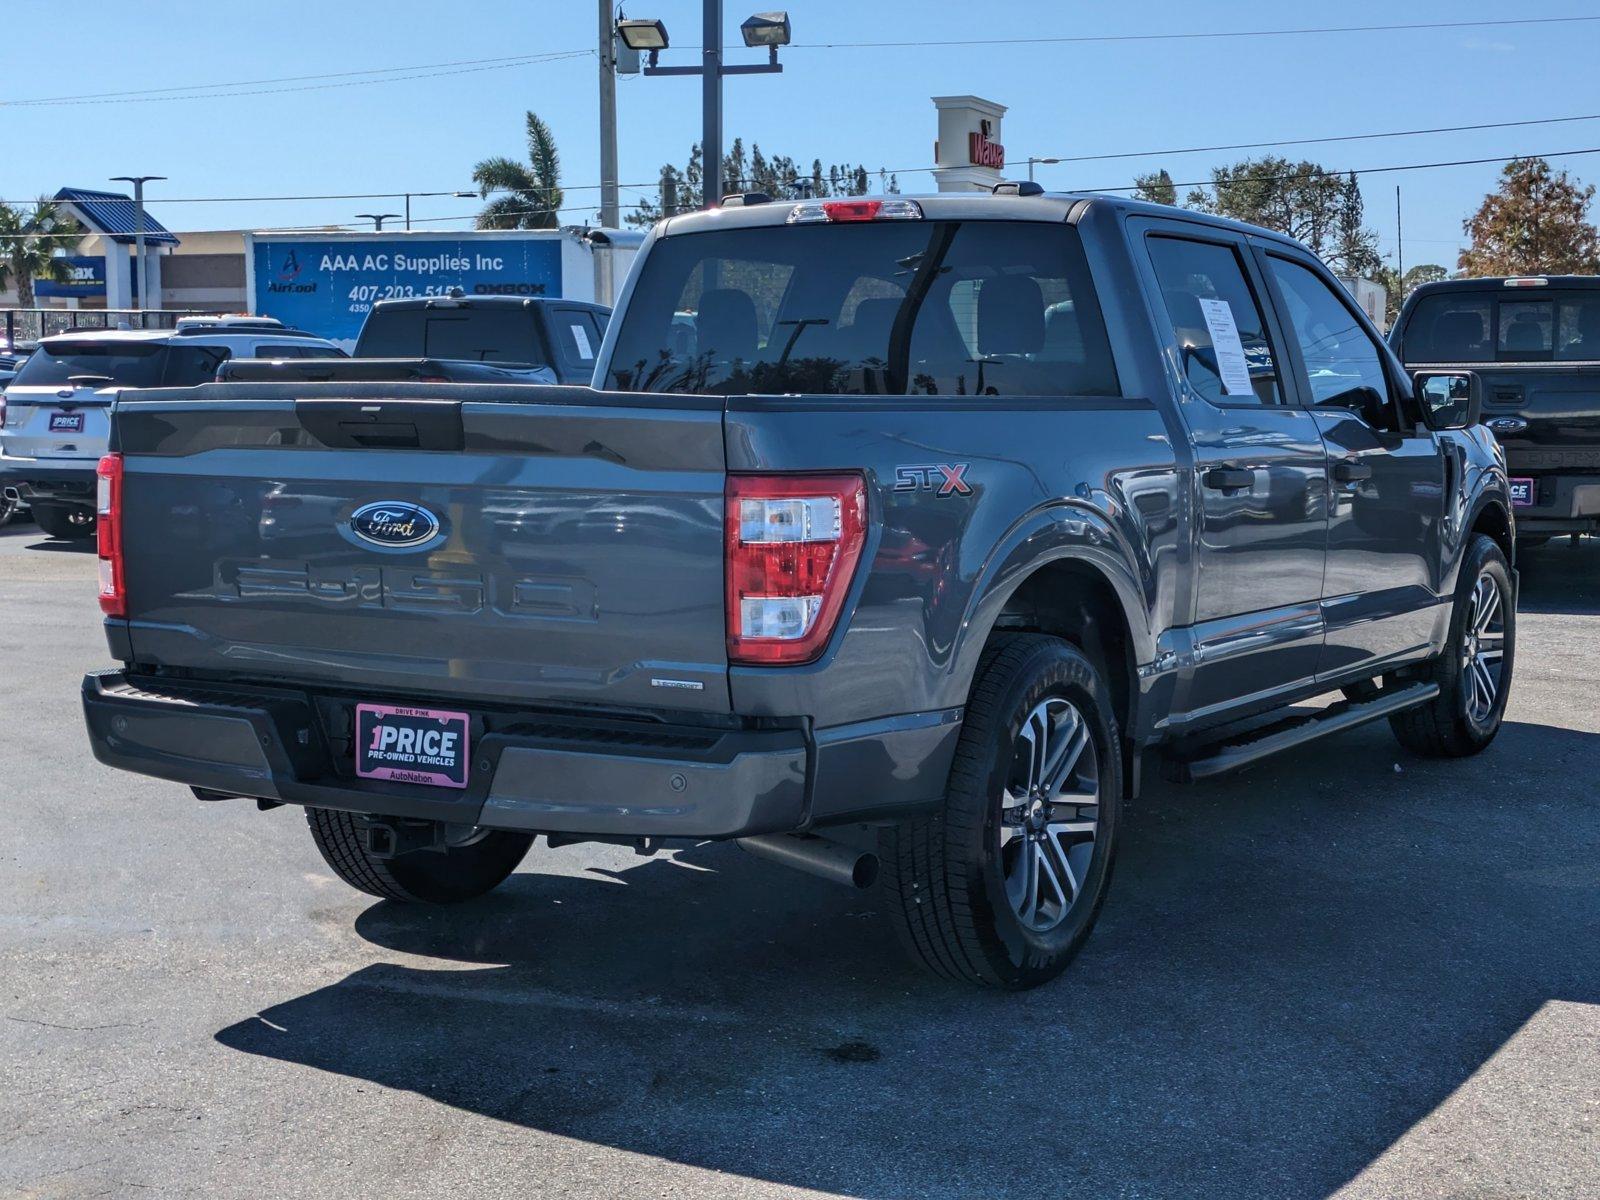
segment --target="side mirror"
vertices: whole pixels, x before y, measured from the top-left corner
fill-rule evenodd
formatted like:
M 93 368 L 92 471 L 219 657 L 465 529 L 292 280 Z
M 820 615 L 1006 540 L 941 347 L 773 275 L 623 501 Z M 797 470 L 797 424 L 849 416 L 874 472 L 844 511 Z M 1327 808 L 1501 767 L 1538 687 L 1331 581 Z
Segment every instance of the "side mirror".
M 1479 423 L 1482 407 L 1482 385 L 1480 377 L 1472 372 L 1421 371 L 1414 375 L 1415 395 L 1420 404 L 1425 425 L 1434 430 L 1464 429 Z

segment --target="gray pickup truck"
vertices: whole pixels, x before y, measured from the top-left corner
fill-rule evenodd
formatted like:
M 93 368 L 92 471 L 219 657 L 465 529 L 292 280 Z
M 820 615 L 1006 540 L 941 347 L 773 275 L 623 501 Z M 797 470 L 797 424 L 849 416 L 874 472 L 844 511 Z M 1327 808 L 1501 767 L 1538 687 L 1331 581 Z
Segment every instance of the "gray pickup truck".
M 1459 369 L 1409 376 L 1322 263 L 1284 236 L 1170 208 L 1011 184 L 989 193 L 792 203 L 751 196 L 656 227 L 598 351 L 594 386 L 223 384 L 123 395 L 100 479 L 101 599 L 115 669 L 88 675 L 82 693 L 93 752 L 107 764 L 189 785 L 201 799 L 301 805 L 329 867 L 355 887 L 395 901 L 447 902 L 483 895 L 516 868 L 533 841 L 623 843 L 646 853 L 686 841 L 735 840 L 752 852 L 858 886 L 874 881 L 912 953 L 936 973 L 997 987 L 1026 988 L 1057 974 L 1086 939 L 1108 885 L 1122 804 L 1136 794 L 1143 762 L 1198 779 L 1381 717 L 1410 751 L 1443 757 L 1475 754 L 1497 734 L 1511 684 L 1515 631 L 1514 527 L 1502 457 L 1479 417 L 1478 380 Z

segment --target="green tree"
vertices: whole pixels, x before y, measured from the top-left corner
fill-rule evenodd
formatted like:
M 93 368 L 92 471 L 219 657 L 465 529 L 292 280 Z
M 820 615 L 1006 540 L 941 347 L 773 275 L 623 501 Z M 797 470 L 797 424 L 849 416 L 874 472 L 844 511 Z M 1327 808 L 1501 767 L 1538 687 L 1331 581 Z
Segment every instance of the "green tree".
M 1374 234 L 1366 228 L 1359 182 L 1353 173 L 1342 175 L 1311 161 L 1292 162 L 1280 156 L 1270 155 L 1212 168 L 1210 183 L 1189 190 L 1183 206 L 1283 232 L 1305 244 L 1340 274 L 1369 276 L 1381 265 Z M 1136 196 L 1161 203 L 1176 203 L 1176 189 L 1169 174 L 1164 170 L 1136 178 Z
M 1396 269 L 1387 265 L 1380 265 L 1368 276 L 1385 287 L 1387 294 L 1386 307 L 1387 323 L 1390 327 L 1396 319 L 1402 306 L 1411 293 L 1424 284 L 1449 278 L 1449 271 L 1439 264 L 1421 264 L 1408 269 L 1402 278 Z
M 69 277 L 69 268 L 65 259 L 54 252 L 81 232 L 81 226 L 52 201 L 41 197 L 29 210 L 0 203 L 0 291 L 15 285 L 19 307 L 30 308 L 35 306 L 34 282 L 40 278 L 64 283 Z
M 767 156 L 755 142 L 747 150 L 742 138 L 735 138 L 728 152 L 723 156 L 721 173 L 724 194 L 735 192 L 762 192 L 777 198 L 801 196 L 849 196 L 880 192 L 891 194 L 900 192 L 897 176 L 883 170 L 871 172 L 863 164 L 836 164 L 825 167 L 818 158 L 805 173 L 790 156 Z M 683 169 L 668 163 L 662 167 L 656 197 L 643 201 L 625 220 L 634 226 L 648 226 L 667 216 L 693 211 L 703 206 L 703 155 L 697 143 Z
M 504 193 L 486 205 L 476 218 L 476 226 L 481 229 L 553 229 L 559 227 L 559 213 L 565 199 L 560 184 L 560 161 L 554 138 L 548 126 L 533 111 L 525 113 L 529 166 L 505 157 L 493 157 L 480 161 L 473 169 L 472 178 L 479 188 L 480 196 L 486 199 L 493 193 Z
M 1176 187 L 1168 170 L 1162 169 L 1157 172 L 1136 177 L 1134 197 L 1140 200 L 1172 206 L 1178 205 Z
M 1486 197 L 1477 212 L 1462 224 L 1471 244 L 1459 255 L 1460 270 L 1471 276 L 1504 276 L 1546 274 L 1600 274 L 1600 234 L 1587 215 L 1596 188 L 1570 177 L 1566 171 L 1554 172 L 1544 158 L 1514 160 L 1505 166 L 1498 189 Z

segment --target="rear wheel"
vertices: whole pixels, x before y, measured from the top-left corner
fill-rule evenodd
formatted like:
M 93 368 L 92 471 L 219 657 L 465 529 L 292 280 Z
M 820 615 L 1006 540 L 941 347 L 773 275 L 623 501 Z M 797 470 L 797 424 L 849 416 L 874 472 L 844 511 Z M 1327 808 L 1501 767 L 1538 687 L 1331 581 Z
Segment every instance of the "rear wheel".
M 1489 536 L 1474 534 L 1463 562 L 1453 607 L 1448 648 L 1434 664 L 1432 678 L 1440 684 L 1440 695 L 1428 704 L 1393 715 L 1390 723 L 1401 745 L 1417 754 L 1433 757 L 1462 757 L 1479 752 L 1495 738 L 1501 725 L 1509 695 L 1514 663 L 1516 624 L 1515 600 L 1509 567 L 1501 549 Z
M 93 512 L 86 506 L 45 503 L 37 503 L 32 506 L 34 520 L 47 535 L 60 539 L 81 540 L 95 535 L 96 526 Z
M 379 858 L 368 850 L 360 818 L 354 813 L 308 807 L 306 814 L 312 836 L 323 858 L 339 877 L 356 889 L 381 898 L 402 902 L 441 904 L 469 900 L 486 894 L 507 878 L 525 856 L 534 835 L 477 830 L 443 850 L 418 850 L 391 858 Z
M 904 942 L 925 968 L 949 978 L 1011 989 L 1033 987 L 1060 974 L 1088 937 L 1109 883 L 1122 787 L 1121 748 L 1109 692 L 1098 668 L 1080 649 L 1058 638 L 1010 633 L 996 637 L 984 656 L 969 701 L 942 812 L 885 831 L 882 856 L 889 909 Z

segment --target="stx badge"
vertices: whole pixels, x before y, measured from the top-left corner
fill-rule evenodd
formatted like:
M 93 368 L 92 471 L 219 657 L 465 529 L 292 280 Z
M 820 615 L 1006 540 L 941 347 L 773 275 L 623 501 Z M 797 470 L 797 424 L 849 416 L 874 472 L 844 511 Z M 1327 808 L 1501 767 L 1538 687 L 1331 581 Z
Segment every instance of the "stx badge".
M 894 491 L 933 490 L 941 497 L 952 495 L 970 495 L 973 489 L 965 480 L 965 474 L 971 463 L 933 464 L 896 467 Z

